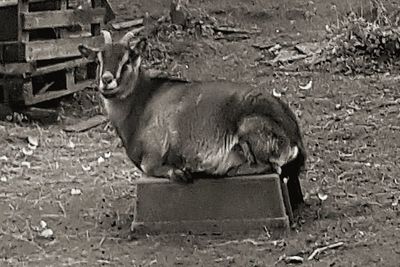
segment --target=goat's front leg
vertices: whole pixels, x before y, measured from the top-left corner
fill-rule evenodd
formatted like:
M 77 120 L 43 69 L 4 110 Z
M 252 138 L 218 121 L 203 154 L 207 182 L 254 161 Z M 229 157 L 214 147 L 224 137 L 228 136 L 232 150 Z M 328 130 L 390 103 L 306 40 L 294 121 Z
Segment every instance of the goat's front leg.
M 183 170 L 179 169 L 168 164 L 165 164 L 161 156 L 157 155 L 151 155 L 149 154 L 142 159 L 141 167 L 143 171 L 146 175 L 158 178 L 167 178 L 174 182 L 183 183 L 189 183 L 193 182 L 191 175 Z

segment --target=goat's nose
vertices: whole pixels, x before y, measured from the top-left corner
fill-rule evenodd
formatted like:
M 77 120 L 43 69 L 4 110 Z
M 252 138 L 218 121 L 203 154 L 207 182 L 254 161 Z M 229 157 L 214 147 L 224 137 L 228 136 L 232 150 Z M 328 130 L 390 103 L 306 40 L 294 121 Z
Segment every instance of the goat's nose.
M 113 80 L 113 75 L 109 72 L 105 72 L 102 76 L 102 81 L 106 84 L 108 84 L 112 82 Z

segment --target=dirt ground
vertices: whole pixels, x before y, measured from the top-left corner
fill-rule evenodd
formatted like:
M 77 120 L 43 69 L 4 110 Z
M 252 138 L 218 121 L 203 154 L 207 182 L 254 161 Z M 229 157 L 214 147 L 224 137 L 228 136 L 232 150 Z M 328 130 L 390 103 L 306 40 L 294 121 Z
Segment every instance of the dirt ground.
M 134 187 L 132 181 L 139 176 L 126 156 L 114 131 L 109 125 L 103 125 L 83 133 L 64 133 L 62 127 L 80 117 L 99 112 L 99 108 L 90 106 L 91 101 L 86 94 L 63 100 L 89 103 L 78 109 L 65 108 L 62 121 L 55 125 L 19 124 L 0 122 L 0 266 L 247 266 L 286 266 L 285 262 L 278 260 L 283 256 L 300 256 L 306 259 L 316 248 L 339 242 L 345 243 L 337 249 L 328 249 L 309 261 L 305 260 L 302 266 L 399 266 L 400 258 L 400 170 L 399 163 L 400 133 L 399 74 L 365 76 L 347 76 L 323 72 L 284 72 L 255 63 L 261 52 L 250 45 L 271 38 L 278 42 L 312 41 L 322 37 L 325 24 L 333 23 L 337 19 L 331 3 L 342 13 L 361 7 L 367 12 L 369 1 L 302 1 L 287 0 L 283 1 L 199 1 L 189 1 L 218 18 L 249 28 L 255 26 L 263 31 L 260 35 L 236 42 L 213 40 L 201 40 L 174 43 L 176 62 L 185 66 L 184 76 L 203 80 L 221 78 L 249 82 L 280 93 L 298 114 L 309 156 L 302 183 L 308 205 L 302 210 L 297 227 L 285 238 L 271 241 L 266 233 L 249 236 L 200 236 L 184 235 L 175 237 L 149 236 L 137 239 L 129 231 L 133 212 Z M 113 0 L 112 4 L 121 20 L 141 16 L 147 11 L 157 18 L 168 11 L 168 1 L 159 0 L 143 1 Z M 31 155 L 28 147 L 28 136 L 33 144 L 36 136 L 39 144 Z M 307 84 L 311 79 L 313 83 L 309 90 L 303 90 L 298 86 Z M 328 195 L 327 200 L 320 202 L 317 193 Z

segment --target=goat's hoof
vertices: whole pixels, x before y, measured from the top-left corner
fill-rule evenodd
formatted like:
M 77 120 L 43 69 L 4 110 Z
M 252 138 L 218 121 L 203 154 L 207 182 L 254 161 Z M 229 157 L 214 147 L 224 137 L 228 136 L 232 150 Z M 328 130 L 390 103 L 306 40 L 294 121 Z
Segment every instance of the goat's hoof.
M 193 179 L 190 174 L 179 169 L 174 169 L 169 172 L 170 180 L 174 182 L 187 184 L 188 183 L 192 183 L 193 181 Z

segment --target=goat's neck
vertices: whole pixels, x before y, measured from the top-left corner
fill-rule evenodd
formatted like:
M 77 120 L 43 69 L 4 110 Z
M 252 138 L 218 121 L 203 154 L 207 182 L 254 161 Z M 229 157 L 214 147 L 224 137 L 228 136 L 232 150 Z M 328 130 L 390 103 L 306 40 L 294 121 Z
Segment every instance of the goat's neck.
M 146 103 L 151 95 L 151 88 L 147 88 L 150 87 L 149 80 L 141 70 L 135 84 L 127 84 L 123 86 L 130 86 L 135 87 L 131 94 L 127 96 L 123 99 L 116 98 L 110 99 L 103 98 L 104 104 L 110 121 L 116 129 L 124 144 L 125 145 L 129 143 L 129 140 L 136 131 L 136 127 L 138 126 L 138 121 L 144 110 L 145 103 Z

